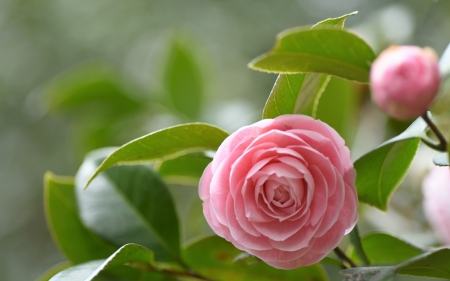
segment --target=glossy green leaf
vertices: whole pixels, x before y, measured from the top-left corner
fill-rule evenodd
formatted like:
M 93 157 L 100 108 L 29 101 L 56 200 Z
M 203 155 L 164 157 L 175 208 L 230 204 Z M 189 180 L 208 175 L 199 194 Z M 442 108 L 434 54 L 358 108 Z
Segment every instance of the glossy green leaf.
M 101 273 L 125 265 L 139 265 L 149 271 L 156 271 L 153 255 L 151 251 L 139 245 L 133 244 L 127 244 L 122 247 L 105 260 L 98 260 L 85 263 L 72 267 L 61 272 L 54 276 L 50 281 L 79 281 L 81 280 L 86 281 L 97 280 Z M 145 276 L 145 273 L 142 273 L 142 276 L 138 276 L 140 280 L 158 280 L 156 279 L 150 279 Z M 131 271 L 130 275 L 135 275 L 137 271 Z M 136 280 L 138 279 L 133 278 L 126 280 Z M 129 276 L 133 277 L 137 276 Z
M 44 201 L 46 217 L 49 229 L 55 242 L 61 251 L 69 260 L 75 264 L 82 263 L 90 260 L 106 258 L 114 252 L 118 248 L 104 241 L 91 231 L 84 226 L 80 219 L 75 194 L 75 189 L 72 177 L 58 177 L 47 171 L 44 178 Z
M 157 170 L 162 177 L 164 178 L 165 182 L 178 184 L 182 184 L 197 185 L 206 167 L 213 159 L 202 153 L 192 153 L 175 158 L 164 161 L 159 165 L 157 166 Z
M 438 166 L 449 166 L 449 154 L 447 153 L 438 153 L 433 159 L 434 164 Z
M 306 281 L 319 280 L 329 280 L 323 269 L 319 264 L 306 267 L 302 267 L 292 270 L 279 270 L 260 262 L 249 264 L 242 260 L 235 260 L 242 252 L 236 248 L 230 243 L 223 239 L 217 236 L 212 236 L 199 241 L 188 246 L 184 252 L 184 259 L 189 266 L 203 275 L 217 281 L 223 280 L 244 281 L 259 280 L 257 281 L 290 280 L 302 280 Z
M 302 114 L 312 116 L 322 93 L 325 89 L 331 76 L 323 74 L 308 73 L 310 74 L 293 74 L 289 75 L 285 74 L 280 74 L 277 79 L 264 108 L 263 113 L 263 119 L 274 118 L 281 115 L 288 114 Z
M 314 29 L 312 30 L 302 27 L 285 30 L 277 36 L 277 41 L 273 49 L 269 52 L 253 60 L 249 65 L 251 69 L 267 72 L 288 74 L 312 72 L 333 75 L 347 79 L 364 83 L 368 82 L 370 66 L 375 57 L 375 55 L 371 48 L 359 37 L 347 31 L 336 29 Z
M 315 117 L 319 101 L 328 84 L 330 77 L 329 75 L 314 73 L 305 73 L 303 74 L 280 74 L 277 79 L 268 99 L 263 111 L 263 119 L 272 118 L 285 114 L 303 114 Z M 324 28 L 324 27 L 342 29 L 347 17 L 356 13 L 352 13 L 336 18 L 332 18 L 322 21 L 311 27 L 311 29 Z
M 391 265 L 403 262 L 414 257 L 423 253 L 424 251 L 417 247 L 388 234 L 382 233 L 374 233 L 367 235 L 362 238 L 362 245 L 365 252 L 372 265 Z M 395 251 L 391 250 L 395 248 Z
M 174 40 L 170 49 L 169 57 L 167 62 L 167 66 L 164 77 L 165 87 L 172 104 L 177 111 L 192 119 L 196 119 L 200 112 L 204 94 L 203 83 L 199 64 L 195 59 L 194 55 L 187 46 L 178 40 Z
M 44 97 L 48 104 L 47 105 L 50 110 L 58 110 L 62 111 L 73 110 L 79 110 L 81 106 L 89 106 L 99 112 L 111 115 L 118 115 L 139 109 L 142 105 L 142 101 L 130 92 L 130 90 L 123 83 L 121 78 L 112 68 L 100 63 L 90 63 L 78 66 L 53 79 L 44 89 Z
M 39 277 L 34 281 L 48 281 L 58 273 L 72 266 L 72 263 L 70 262 L 62 262 L 52 267 L 45 272 Z
M 99 175 L 92 183 L 89 189 L 84 190 L 85 183 L 105 157 L 111 153 L 115 148 L 107 148 L 91 152 L 86 157 L 76 176 L 76 193 L 81 217 L 84 224 L 105 239 L 118 246 L 128 243 L 135 243 L 140 244 L 152 250 L 155 254 L 157 260 L 166 261 L 172 260 L 179 261 L 180 247 L 179 227 L 175 209 L 170 193 L 158 174 L 147 165 L 119 166 L 110 169 Z
M 154 132 L 134 140 L 122 146 L 110 154 L 92 174 L 90 178 L 86 179 L 85 187 L 101 172 L 115 165 L 122 164 L 138 163 L 157 159 L 161 160 L 175 158 L 190 153 L 208 150 L 216 150 L 228 135 L 227 133 L 216 127 L 208 124 L 200 123 L 191 123 L 167 128 Z
M 437 278 L 450 279 L 450 249 L 444 248 L 422 254 L 396 266 L 396 268 L 399 274 L 411 275 L 415 276 L 432 277 Z
M 398 136 L 387 141 L 355 161 L 354 165 L 357 172 L 356 186 L 359 200 L 382 210 L 386 210 L 390 196 L 400 183 L 404 177 L 414 157 L 420 142 L 420 137 L 424 136 L 427 124 L 419 117 L 408 129 Z

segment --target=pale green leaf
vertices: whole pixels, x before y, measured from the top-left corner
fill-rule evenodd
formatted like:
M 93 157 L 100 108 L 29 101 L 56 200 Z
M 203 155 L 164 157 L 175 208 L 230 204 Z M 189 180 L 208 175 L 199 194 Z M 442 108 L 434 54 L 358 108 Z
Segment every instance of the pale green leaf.
M 99 276 L 105 278 L 105 276 L 101 274 L 105 272 L 110 272 L 123 278 L 128 278 L 125 280 L 140 280 L 144 281 L 151 280 L 161 280 L 161 274 L 157 273 L 156 270 L 153 255 L 151 251 L 139 245 L 133 244 L 127 244 L 122 247 L 105 260 L 98 260 L 85 263 L 72 267 L 61 272 L 54 276 L 50 281 L 87 281 L 98 280 Z M 124 265 L 139 265 L 146 270 L 144 272 L 140 272 Z M 102 280 L 111 280 L 109 279 L 99 279 Z
M 249 67 L 253 69 L 266 72 L 287 74 L 313 72 L 318 73 L 323 73 L 363 83 L 367 83 L 369 79 L 370 66 L 375 57 L 375 55 L 371 48 L 359 37 L 347 31 L 336 29 L 307 29 L 303 27 L 297 28 L 289 29 L 278 34 L 276 43 L 273 49 L 269 52 L 255 59 L 249 63 Z
M 113 166 L 120 164 L 133 164 L 151 161 L 152 160 L 162 160 L 174 158 L 190 153 L 208 150 L 216 150 L 228 135 L 227 133 L 216 127 L 208 124 L 200 123 L 191 123 L 167 128 L 154 132 L 134 140 L 124 145 L 113 152 L 108 156 L 92 175 L 91 177 L 86 179 L 85 187 L 101 172 Z

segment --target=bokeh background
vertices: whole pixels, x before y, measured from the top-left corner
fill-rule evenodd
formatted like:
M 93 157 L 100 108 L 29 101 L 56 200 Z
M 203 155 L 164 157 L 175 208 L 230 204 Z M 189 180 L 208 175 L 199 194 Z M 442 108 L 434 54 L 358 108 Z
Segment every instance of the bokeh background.
M 412 0 L 284 0 L 280 1 L 200 0 L 95 0 L 0 0 L 0 280 L 34 280 L 48 268 L 64 259 L 58 252 L 47 229 L 44 216 L 42 179 L 45 171 L 50 170 L 59 175 L 74 175 L 86 152 L 102 146 L 120 145 L 134 138 L 167 126 L 194 121 L 213 123 L 231 132 L 242 126 L 258 120 L 276 76 L 249 70 L 246 66 L 250 60 L 271 48 L 277 33 L 287 28 L 315 23 L 326 18 L 339 16 L 354 11 L 360 12 L 347 20 L 346 26 L 362 36 L 378 52 L 391 44 L 413 44 L 433 47 L 440 56 L 450 40 L 450 1 Z M 362 232 L 383 229 L 420 245 L 432 245 L 438 242 L 429 228 L 421 209 L 420 180 L 430 165 L 433 152 L 422 147 L 408 176 L 391 201 L 389 214 L 385 214 L 368 207 L 363 208 Z M 360 109 L 360 113 L 345 117 L 354 119 L 348 133 L 354 159 L 408 125 L 391 121 L 371 104 L 365 88 L 361 87 L 356 95 L 348 98 L 349 110 Z M 171 188 L 182 209 L 186 201 L 197 203 L 194 189 Z M 188 221 L 184 222 L 200 229 L 184 228 L 184 239 L 188 240 L 206 229 L 199 223 Z

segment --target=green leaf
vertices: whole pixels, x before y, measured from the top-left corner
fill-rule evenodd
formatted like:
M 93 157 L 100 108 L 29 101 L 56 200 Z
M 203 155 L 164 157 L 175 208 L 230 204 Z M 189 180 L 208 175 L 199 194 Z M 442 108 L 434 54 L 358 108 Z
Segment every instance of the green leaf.
M 449 155 L 446 151 L 446 153 L 440 153 L 436 155 L 433 159 L 434 164 L 438 166 L 450 166 L 449 162 Z
M 69 260 L 75 264 L 82 263 L 91 260 L 105 258 L 112 254 L 117 248 L 104 241 L 91 231 L 86 228 L 80 220 L 75 194 L 75 189 L 72 177 L 62 177 L 56 176 L 47 171 L 44 178 L 44 201 L 46 217 L 49 229 L 55 242 L 61 251 Z
M 358 12 L 356 11 L 351 13 L 335 18 L 329 18 L 319 22 L 311 27 L 313 28 L 311 29 L 322 27 L 327 27 L 332 28 L 343 29 L 344 27 L 345 22 L 348 16 L 356 15 Z
M 450 253 L 450 249 L 446 248 L 442 248 L 426 253 L 422 254 L 396 266 L 399 274 L 411 275 L 415 276 L 432 277 L 437 278 L 450 279 L 450 264 L 449 259 Z
M 58 273 L 72 266 L 72 263 L 70 262 L 62 262 L 52 267 L 45 272 L 39 277 L 35 280 L 38 281 L 48 281 L 54 276 Z
M 179 261 L 180 249 L 180 242 L 178 222 L 173 202 L 170 193 L 158 174 L 149 167 L 144 165 L 126 166 L 120 166 L 112 168 L 98 176 L 92 183 L 90 189 L 84 190 L 85 183 L 101 162 L 115 148 L 107 148 L 94 151 L 87 155 L 84 162 L 77 173 L 75 182 L 80 214 L 84 224 L 105 239 L 118 246 L 128 243 L 135 243 L 140 244 L 152 250 L 155 254 L 157 260 L 166 261 L 172 260 Z
M 391 265 L 403 262 L 414 257 L 423 253 L 424 251 L 421 249 L 397 238 L 388 234 L 382 233 L 374 233 L 364 236 L 362 239 L 362 245 L 365 253 L 372 264 L 379 265 Z M 395 251 L 391 250 L 395 248 Z
M 317 105 L 313 117 L 326 123 L 336 130 L 345 141 L 347 146 L 350 147 L 353 142 L 359 122 L 360 100 L 361 96 L 356 90 L 354 83 L 346 80 L 335 77 L 331 77 L 331 78 L 324 92 L 323 92 Z
M 84 106 L 89 106 L 99 112 L 110 115 L 118 115 L 139 109 L 142 105 L 142 100 L 135 95 L 130 93 L 130 89 L 126 87 L 121 78 L 112 68 L 100 63 L 88 63 L 76 67 L 53 79 L 43 90 L 44 96 L 49 110 L 70 111 L 80 110 L 80 106 Z
M 50 281 L 77 281 L 82 280 L 86 281 L 97 280 L 97 277 L 101 277 L 101 273 L 106 271 L 113 270 L 124 265 L 139 265 L 149 271 L 156 271 L 153 255 L 151 251 L 139 245 L 133 244 L 127 244 L 119 249 L 106 260 L 98 260 L 85 263 L 72 267 L 61 272 L 54 276 Z M 143 272 L 139 278 L 139 280 L 157 280 L 155 279 L 151 279 Z M 136 271 L 128 271 L 128 275 L 136 274 Z M 129 278 L 132 280 L 138 280 L 134 278 Z M 153 274 L 157 276 L 161 274 Z
M 401 134 L 387 141 L 355 161 L 354 165 L 357 172 L 356 185 L 359 200 L 382 210 L 386 210 L 390 196 L 400 183 L 404 177 L 411 163 L 420 143 L 420 137 L 424 136 L 427 124 L 419 117 L 410 127 Z
M 175 158 L 164 161 L 156 168 L 159 173 L 164 179 L 166 183 L 179 184 L 197 185 L 207 165 L 212 161 L 211 157 L 206 156 L 204 153 L 192 153 Z
M 175 109 L 191 119 L 196 119 L 200 112 L 204 94 L 203 82 L 199 65 L 192 53 L 187 46 L 178 40 L 175 39 L 172 44 L 164 77 L 165 85 L 168 94 Z
M 302 280 L 306 281 L 319 280 L 329 280 L 321 265 L 317 264 L 306 267 L 302 267 L 292 270 L 282 270 L 276 269 L 261 262 L 251 264 L 247 264 L 244 260 L 235 260 L 242 252 L 236 248 L 230 243 L 223 239 L 217 236 L 213 236 L 204 239 L 192 244 L 185 249 L 184 256 L 186 263 L 193 269 L 205 276 L 215 280 L 231 280 L 235 281 L 252 280 L 264 281 L 283 280 Z
M 436 250 L 421 254 L 394 266 L 374 267 L 362 267 L 347 269 L 340 272 L 344 275 L 344 280 L 355 280 L 380 281 L 393 280 L 396 274 L 408 275 L 426 277 L 450 279 L 450 263 L 448 258 L 450 255 L 450 249 L 446 248 L 436 249 Z M 398 248 L 390 248 L 391 245 L 399 246 L 405 256 L 404 257 L 411 255 L 414 247 L 410 245 L 403 245 L 397 241 L 392 244 L 394 240 L 388 239 L 387 244 L 382 247 L 377 247 L 386 249 L 383 255 L 391 255 L 396 253 Z M 382 257 L 383 262 L 387 257 Z
M 365 265 L 369 265 L 370 263 L 362 244 L 361 241 L 357 226 L 355 226 L 351 232 L 349 234 L 350 242 L 354 249 L 354 251 L 360 260 L 362 260 L 363 264 Z
M 336 29 L 307 29 L 302 27 L 285 30 L 277 36 L 277 41 L 273 49 L 269 52 L 255 59 L 249 63 L 249 67 L 253 69 L 266 72 L 287 74 L 313 72 L 318 73 L 323 73 L 363 83 L 367 83 L 369 79 L 370 66 L 375 57 L 373 50 L 362 39 L 347 31 Z
M 263 119 L 274 118 L 281 115 L 288 114 L 301 114 L 313 116 L 319 100 L 322 93 L 325 89 L 331 76 L 320 74 L 308 73 L 310 74 L 300 74 L 286 75 L 280 74 L 277 79 L 264 108 L 263 113 Z
M 109 155 L 85 183 L 86 187 L 99 173 L 115 165 L 122 164 L 138 163 L 148 161 L 159 159 L 169 159 L 190 153 L 208 150 L 216 150 L 228 135 L 227 133 L 216 127 L 208 124 L 200 123 L 191 123 L 167 128 L 154 132 L 132 141 L 124 145 Z
M 328 84 L 330 77 L 329 75 L 313 73 L 306 73 L 304 74 L 280 74 L 277 79 L 268 99 L 263 111 L 263 119 L 272 118 L 285 114 L 303 114 L 316 118 L 319 101 Z M 311 29 L 327 27 L 332 28 L 342 29 L 347 17 L 356 13 L 356 12 L 339 17 L 327 19 L 316 24 Z

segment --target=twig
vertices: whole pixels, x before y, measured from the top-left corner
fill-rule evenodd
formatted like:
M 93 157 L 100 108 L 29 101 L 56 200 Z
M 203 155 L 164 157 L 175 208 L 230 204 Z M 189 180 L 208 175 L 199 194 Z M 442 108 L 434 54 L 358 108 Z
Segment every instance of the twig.
M 357 266 L 343 251 L 338 247 L 337 247 L 333 250 L 337 256 L 342 260 L 346 262 L 352 267 L 357 267 Z
M 442 134 L 436 126 L 431 120 L 428 116 L 428 112 L 426 112 L 420 116 L 423 118 L 423 119 L 427 124 L 431 130 L 438 139 L 439 140 L 439 144 L 435 144 L 425 139 L 422 139 L 423 142 L 430 147 L 436 150 L 445 152 L 447 149 L 447 144 L 446 140 Z

